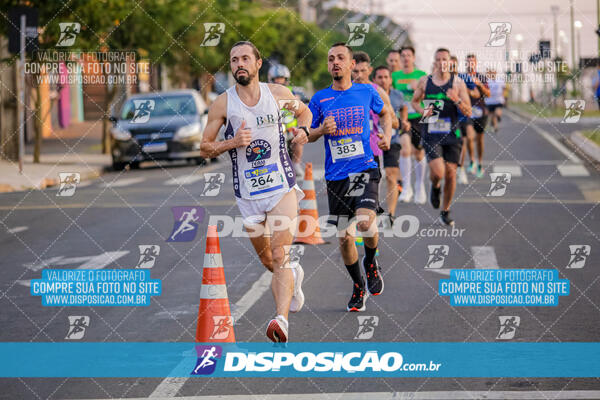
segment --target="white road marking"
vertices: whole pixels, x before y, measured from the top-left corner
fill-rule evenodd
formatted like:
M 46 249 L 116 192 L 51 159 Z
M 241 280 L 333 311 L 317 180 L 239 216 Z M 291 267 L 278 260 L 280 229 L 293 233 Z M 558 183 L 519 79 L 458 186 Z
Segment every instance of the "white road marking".
M 246 293 L 236 302 L 233 308 L 232 316 L 235 324 L 256 302 L 265 292 L 269 290 L 272 275 L 269 271 L 265 271 Z M 189 378 L 185 377 L 167 377 L 158 385 L 149 397 L 152 398 L 170 398 L 174 397 Z M 183 367 L 187 360 L 184 359 L 174 370 L 178 370 Z
M 118 259 L 129 253 L 130 252 L 126 250 L 121 251 L 105 252 L 97 255 L 80 257 L 72 257 L 66 258 L 63 256 L 54 257 L 37 262 L 23 264 L 24 267 L 30 269 L 33 273 L 45 268 L 52 268 L 58 266 L 67 265 L 80 264 L 76 269 L 101 269 L 113 263 Z M 16 282 L 29 288 L 31 284 L 29 279 L 25 280 L 19 280 Z
M 184 185 L 188 185 L 204 179 L 203 175 L 199 174 L 195 175 L 185 175 L 179 176 L 168 180 L 163 184 L 168 185 L 173 185 L 177 186 Z
M 582 163 L 581 159 L 556 139 L 552 135 L 536 125 L 535 123 L 530 123 L 529 126 L 537 132 L 541 136 L 545 139 L 553 146 L 568 158 L 571 162 L 575 163 L 580 164 Z M 518 122 L 525 124 L 529 123 L 513 112 L 508 111 L 509 116 Z
M 22 232 L 28 230 L 28 227 L 26 226 L 16 226 L 18 227 L 11 228 L 6 231 L 9 233 L 13 233 L 11 234 Z
M 407 392 L 392 392 L 318 393 L 297 394 L 293 393 L 285 394 L 256 394 L 203 396 L 167 397 L 154 397 L 160 400 L 172 399 L 183 400 L 221 400 L 225 399 L 232 400 L 245 400 L 249 398 L 259 398 L 263 400 L 328 400 L 332 399 L 359 400 L 370 398 L 386 400 L 408 399 L 419 400 L 447 400 L 480 399 L 502 400 L 525 399 L 541 400 L 552 399 L 564 400 L 569 399 L 600 399 L 600 390 L 576 390 L 544 391 L 540 390 L 498 391 L 429 391 Z M 142 400 L 142 398 L 130 398 L 127 400 Z
M 475 268 L 484 269 L 499 269 L 498 263 L 495 252 L 494 247 L 490 246 L 472 246 L 471 249 L 472 254 Z
M 522 175 L 522 171 L 521 166 L 517 165 L 499 165 L 495 164 L 493 167 L 493 172 L 498 173 L 510 173 L 512 177 L 521 177 Z
M 590 176 L 589 172 L 583 165 L 573 164 L 567 164 L 563 165 L 558 165 L 557 167 L 561 176 L 566 177 L 571 177 Z
M 474 268 L 487 269 L 495 269 L 499 268 L 494 248 L 491 246 L 472 246 L 471 251 L 474 262 Z M 427 269 L 442 275 L 449 276 L 451 269 L 445 268 L 439 269 Z
M 138 183 L 142 182 L 146 179 L 143 177 L 138 177 L 134 178 L 127 178 L 119 179 L 115 181 L 110 181 L 104 182 L 99 186 L 109 188 L 120 187 L 129 186 Z

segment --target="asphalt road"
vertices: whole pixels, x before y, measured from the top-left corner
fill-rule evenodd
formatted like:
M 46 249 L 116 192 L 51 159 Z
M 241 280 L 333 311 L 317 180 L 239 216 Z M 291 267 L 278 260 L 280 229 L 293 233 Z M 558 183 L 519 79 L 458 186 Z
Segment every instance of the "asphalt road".
M 520 316 L 520 323 L 512 341 L 531 342 L 600 342 L 600 282 L 594 259 L 600 235 L 599 209 L 600 192 L 599 167 L 572 153 L 561 137 L 578 126 L 538 124 L 544 135 L 519 117 L 505 117 L 500 132 L 486 136 L 486 177 L 458 186 L 452 214 L 462 234 L 454 237 L 434 228 L 439 213 L 428 205 L 401 204 L 397 213 L 417 217 L 420 233 L 407 238 L 381 238 L 379 260 L 386 284 L 383 295 L 368 300 L 365 315 L 378 316 L 379 322 L 370 341 L 429 342 L 495 342 L 500 328 L 499 316 Z M 137 341 L 194 341 L 207 222 L 210 215 L 239 216 L 231 185 L 231 166 L 226 157 L 221 162 L 202 167 L 179 165 L 110 173 L 78 187 L 73 197 L 57 197 L 57 189 L 0 194 L 0 310 L 0 341 L 64 342 L 71 315 L 86 315 L 91 319 L 82 341 L 132 342 Z M 262 398 L 269 394 L 329 394 L 333 399 L 356 392 L 437 392 L 440 398 L 479 398 L 477 392 L 521 391 L 542 398 L 551 398 L 547 391 L 600 390 L 600 379 L 545 378 L 519 378 L 289 379 L 191 379 L 163 383 L 163 379 L 35 378 L 0 379 L 0 398 L 130 398 L 173 395 L 182 396 L 231 395 Z M 163 291 L 148 307 L 45 307 L 29 293 L 29 279 L 40 278 L 41 268 L 134 268 L 139 258 L 138 245 L 160 245 L 160 254 L 151 270 L 152 277 L 162 279 Z M 451 307 L 447 297 L 439 297 L 436 286 L 448 268 L 556 268 L 571 284 L 571 295 L 561 298 L 558 307 Z M 289 319 L 291 341 L 355 341 L 358 327 L 357 314 L 344 311 L 352 289 L 334 238 L 327 245 L 307 246 L 301 260 L 305 273 L 306 308 Z M 269 290 L 254 289 L 255 302 L 247 311 L 239 301 L 265 273 L 247 238 L 221 237 L 228 293 L 233 313 L 244 313 L 235 323 L 237 341 L 266 341 L 264 330 L 275 309 Z M 203 206 L 207 213 L 193 242 L 166 242 L 173 225 L 172 206 Z M 316 171 L 316 189 L 320 216 L 327 212 L 325 183 L 322 177 L 324 150 L 322 142 L 306 145 L 305 161 L 312 161 Z M 204 172 L 225 172 L 226 183 L 217 197 L 201 196 Z M 511 172 L 511 181 L 503 197 L 486 196 L 490 189 L 489 172 Z M 591 245 L 591 255 L 582 269 L 566 269 L 570 256 L 569 245 Z M 430 245 L 447 245 L 449 250 L 441 270 L 426 269 Z

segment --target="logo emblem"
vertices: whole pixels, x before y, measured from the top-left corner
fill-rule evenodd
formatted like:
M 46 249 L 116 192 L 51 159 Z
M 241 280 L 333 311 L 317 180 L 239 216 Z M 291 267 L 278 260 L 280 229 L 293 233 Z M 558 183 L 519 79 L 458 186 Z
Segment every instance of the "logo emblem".
M 564 100 L 565 106 L 565 114 L 560 123 L 577 123 L 579 120 L 585 109 L 585 100 L 578 99 L 574 100 Z
M 172 207 L 172 211 L 174 219 L 174 224 L 172 232 L 167 242 L 188 242 L 194 240 L 197 233 L 197 229 L 204 216 L 204 210 L 202 207 L 190 206 L 183 206 L 181 207 Z
M 68 316 L 69 324 L 69 329 L 65 339 L 70 340 L 78 340 L 83 338 L 85 333 L 86 328 L 89 327 L 90 317 L 88 316 Z
M 217 196 L 219 193 L 222 185 L 225 181 L 225 173 L 205 173 L 204 178 L 205 184 L 201 195 L 203 196 L 212 197 Z
M 348 23 L 349 34 L 349 38 L 346 44 L 349 46 L 362 46 L 366 37 L 366 35 L 369 31 L 369 23 Z
M 81 29 L 80 23 L 76 22 L 63 22 L 59 23 L 60 35 L 58 40 L 56 44 L 57 47 L 68 47 L 72 46 L 75 42 L 77 36 L 80 32 L 80 27 Z
M 569 245 L 570 253 L 570 258 L 569 262 L 566 267 L 568 269 L 578 269 L 583 268 L 586 262 L 588 256 L 590 255 L 591 247 L 590 245 Z
M 424 110 L 431 108 L 431 114 L 426 116 L 424 113 L 420 121 L 422 123 L 426 123 L 428 124 L 437 122 L 439 118 L 439 115 L 444 106 L 444 100 L 432 99 L 423 99 L 424 106 Z
M 254 166 L 259 166 L 264 164 L 264 160 L 268 159 L 271 155 L 271 146 L 269 142 L 262 139 L 258 139 L 251 142 L 249 146 L 247 146 L 246 151 L 246 157 L 248 162 L 252 162 Z
M 220 41 L 221 35 L 224 34 L 225 28 L 225 23 L 220 23 L 208 22 L 204 23 L 205 33 L 202 43 L 199 45 L 202 47 L 213 47 L 218 45 Z
M 514 338 L 516 332 L 516 328 L 520 326 L 520 316 L 499 316 L 500 323 L 500 327 L 499 332 L 496 338 L 498 340 L 509 340 Z
M 491 184 L 490 189 L 487 194 L 487 196 L 494 197 L 500 197 L 504 195 L 506 191 L 511 180 L 511 173 L 490 173 Z
M 504 45 L 512 29 L 512 24 L 508 22 L 489 22 L 490 30 L 490 36 L 485 46 L 488 47 L 499 47 Z
M 349 185 L 348 189 L 345 194 L 346 197 L 355 197 L 363 195 L 366 187 L 369 181 L 370 177 L 369 173 L 362 172 L 364 173 L 353 173 L 349 174 Z
M 427 263 L 426 264 L 425 269 L 438 269 L 443 267 L 445 259 L 449 252 L 449 245 L 427 245 L 429 254 Z
M 222 354 L 222 350 L 221 346 L 199 345 L 201 346 L 195 346 L 198 355 L 198 359 L 195 367 L 191 375 L 210 375 L 216 370 L 217 360 L 221 358 Z
M 140 253 L 140 256 L 137 264 L 135 268 L 139 268 L 146 269 L 153 267 L 156 259 L 160 253 L 160 245 L 138 245 Z
M 143 123 L 147 122 L 150 118 L 151 111 L 153 111 L 155 107 L 155 101 L 151 99 L 144 100 L 133 100 L 134 106 L 134 114 L 130 122 L 133 123 Z
M 233 325 L 233 318 L 230 316 L 212 316 L 214 325 L 213 330 L 210 336 L 210 339 L 220 341 L 227 339 L 232 331 Z
M 60 185 L 56 196 L 63 197 L 69 197 L 74 195 L 77 186 L 80 182 L 80 173 L 59 173 L 59 177 Z
M 357 333 L 354 338 L 358 340 L 367 340 L 372 338 L 375 330 L 375 327 L 378 326 L 379 318 L 378 316 L 357 316 L 358 322 L 358 329 Z

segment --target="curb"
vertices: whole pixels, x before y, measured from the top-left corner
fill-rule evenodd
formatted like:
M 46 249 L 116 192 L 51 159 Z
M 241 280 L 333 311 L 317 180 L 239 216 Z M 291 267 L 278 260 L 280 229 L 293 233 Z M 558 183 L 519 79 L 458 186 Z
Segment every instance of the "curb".
M 600 147 L 596 143 L 582 135 L 579 131 L 574 131 L 570 136 L 570 138 L 573 143 L 578 149 L 596 162 L 600 162 Z
M 50 178 L 46 177 L 41 180 L 37 186 L 27 186 L 15 187 L 11 185 L 7 184 L 0 183 L 0 193 L 8 193 L 25 191 L 34 190 L 42 190 L 51 187 L 55 186 L 59 186 L 60 182 L 59 178 Z M 100 168 L 96 171 L 84 172 L 80 173 L 80 181 L 95 179 L 102 175 L 106 170 L 106 168 Z

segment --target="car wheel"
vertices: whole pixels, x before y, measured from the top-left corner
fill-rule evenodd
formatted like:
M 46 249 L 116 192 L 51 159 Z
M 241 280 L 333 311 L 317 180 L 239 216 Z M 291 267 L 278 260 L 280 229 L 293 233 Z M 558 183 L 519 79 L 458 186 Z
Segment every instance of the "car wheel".
M 115 171 L 122 171 L 125 167 L 125 163 L 116 161 L 113 160 L 112 165 L 112 169 Z

